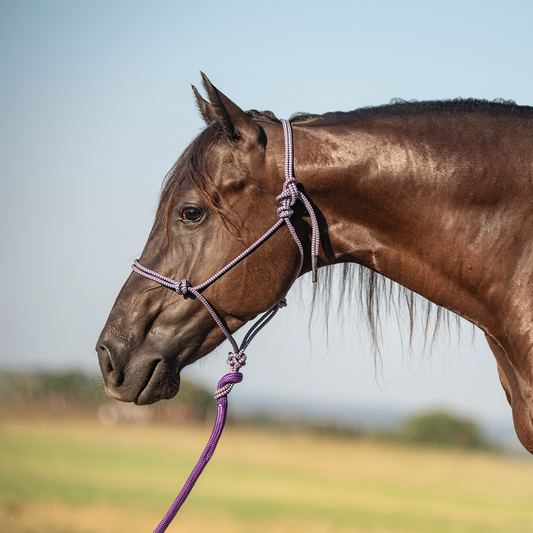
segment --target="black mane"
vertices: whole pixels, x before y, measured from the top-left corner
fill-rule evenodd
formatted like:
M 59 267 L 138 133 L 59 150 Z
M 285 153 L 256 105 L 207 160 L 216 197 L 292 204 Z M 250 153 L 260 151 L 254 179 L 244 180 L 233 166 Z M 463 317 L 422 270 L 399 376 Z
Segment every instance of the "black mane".
M 447 100 L 425 101 L 418 101 L 414 100 L 408 101 L 398 98 L 394 98 L 389 103 L 378 106 L 369 106 L 346 112 L 327 112 L 323 114 L 295 113 L 290 118 L 290 123 L 330 122 L 334 122 L 346 120 L 363 119 L 386 115 L 391 116 L 404 116 L 435 112 L 478 111 L 483 111 L 501 114 L 510 114 L 533 118 L 533 107 L 517 105 L 514 100 L 506 100 L 499 98 L 491 101 L 482 99 L 466 98 L 458 98 Z M 270 111 L 251 110 L 246 112 L 250 117 L 259 122 L 277 123 L 281 121 Z

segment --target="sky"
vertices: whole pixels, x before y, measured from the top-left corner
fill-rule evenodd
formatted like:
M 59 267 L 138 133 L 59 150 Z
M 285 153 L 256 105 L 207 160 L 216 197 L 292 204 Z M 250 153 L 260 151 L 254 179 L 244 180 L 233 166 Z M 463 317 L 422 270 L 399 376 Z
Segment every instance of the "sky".
M 383 104 L 396 97 L 421 100 L 466 97 L 512 99 L 523 105 L 533 105 L 533 70 L 531 61 L 533 5 L 530 1 L 346 1 L 194 2 L 172 1 L 30 1 L 0 1 L 0 223 L 1 231 L 0 368 L 49 370 L 82 369 L 94 375 L 99 373 L 94 346 L 114 301 L 149 233 L 163 177 L 190 141 L 203 128 L 190 85 L 201 85 L 200 71 L 243 109 L 270 109 L 280 118 L 298 111 L 317 113 Z M 386 328 L 377 365 L 360 317 L 330 317 L 328 343 L 322 316 L 309 326 L 309 280 L 304 279 L 289 297 L 289 305 L 250 346 L 244 381 L 232 394 L 232 402 L 318 406 L 350 410 L 395 409 L 409 412 L 443 407 L 482 420 L 511 425 L 511 413 L 497 378 L 496 365 L 482 335 L 465 323 L 459 340 L 455 331 L 440 338 L 432 354 L 423 353 L 419 342 L 406 350 L 394 321 Z M 183 374 L 214 389 L 217 379 L 226 371 L 224 346 Z

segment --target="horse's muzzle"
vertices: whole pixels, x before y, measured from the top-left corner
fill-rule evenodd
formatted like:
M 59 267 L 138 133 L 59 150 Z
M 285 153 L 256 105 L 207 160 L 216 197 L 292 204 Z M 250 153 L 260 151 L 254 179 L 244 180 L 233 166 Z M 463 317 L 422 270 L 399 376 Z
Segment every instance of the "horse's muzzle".
M 172 372 L 167 362 L 159 358 L 139 357 L 131 359 L 125 364 L 121 364 L 113 350 L 105 343 L 98 343 L 97 350 L 99 363 L 103 378 L 106 391 L 110 397 L 123 402 L 133 402 L 139 405 L 151 404 L 163 399 L 169 399 L 175 396 L 179 389 L 179 376 L 177 372 Z

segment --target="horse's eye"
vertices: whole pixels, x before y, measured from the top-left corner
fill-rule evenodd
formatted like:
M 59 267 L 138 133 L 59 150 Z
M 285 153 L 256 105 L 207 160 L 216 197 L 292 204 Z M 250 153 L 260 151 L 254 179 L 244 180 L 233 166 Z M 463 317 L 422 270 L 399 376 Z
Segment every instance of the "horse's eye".
M 188 207 L 183 210 L 182 217 L 183 220 L 192 221 L 196 221 L 200 219 L 202 215 L 202 211 L 200 209 L 193 207 Z

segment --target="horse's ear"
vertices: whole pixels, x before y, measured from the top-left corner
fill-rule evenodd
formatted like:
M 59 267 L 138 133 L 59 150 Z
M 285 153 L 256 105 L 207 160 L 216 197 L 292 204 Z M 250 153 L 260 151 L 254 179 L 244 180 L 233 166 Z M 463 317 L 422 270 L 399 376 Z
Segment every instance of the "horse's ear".
M 192 88 L 197 101 L 197 104 L 201 114 L 207 124 L 210 125 L 214 122 L 218 120 L 218 119 L 214 112 L 212 105 L 202 97 L 196 87 L 192 84 Z
M 262 134 L 262 128 L 241 109 L 212 84 L 204 73 L 201 72 L 204 86 L 209 96 L 210 101 L 208 115 L 212 120 L 213 116 L 220 122 L 225 133 L 234 141 L 243 140 L 246 142 L 255 143 L 259 140 Z M 204 114 L 201 104 L 199 104 L 201 112 L 208 121 Z

